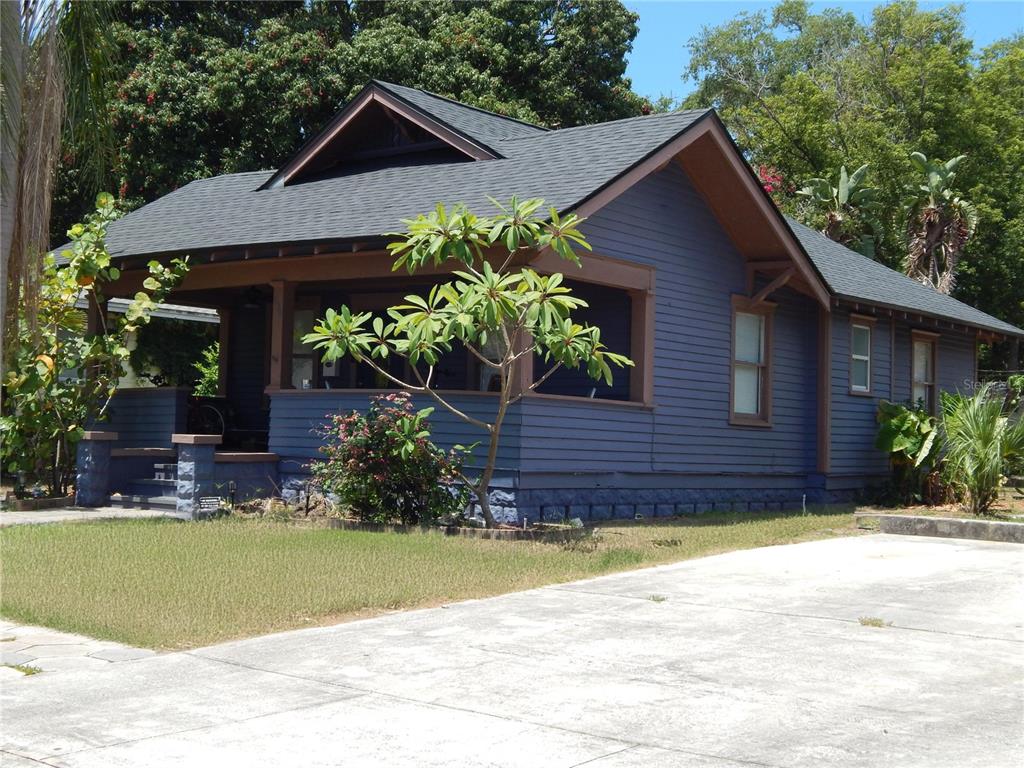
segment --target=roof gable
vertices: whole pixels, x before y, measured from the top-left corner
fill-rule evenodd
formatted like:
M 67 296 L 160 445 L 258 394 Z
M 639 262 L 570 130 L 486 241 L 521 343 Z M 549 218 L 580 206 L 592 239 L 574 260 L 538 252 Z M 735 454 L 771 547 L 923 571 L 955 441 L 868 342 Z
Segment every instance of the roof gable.
M 500 158 L 500 154 L 477 137 L 452 126 L 435 112 L 447 115 L 452 109 L 428 111 L 393 92 L 394 87 L 372 81 L 332 119 L 322 131 L 308 141 L 268 179 L 263 188 L 272 189 L 323 175 L 333 169 L 358 167 L 367 160 L 400 157 L 442 151 L 442 160 L 479 160 Z M 390 164 L 403 165 L 402 160 L 394 161 Z
M 426 91 L 376 80 L 373 84 L 410 105 L 432 116 L 466 136 L 471 137 L 491 147 L 504 140 L 542 135 L 549 132 L 546 128 L 475 107 Z

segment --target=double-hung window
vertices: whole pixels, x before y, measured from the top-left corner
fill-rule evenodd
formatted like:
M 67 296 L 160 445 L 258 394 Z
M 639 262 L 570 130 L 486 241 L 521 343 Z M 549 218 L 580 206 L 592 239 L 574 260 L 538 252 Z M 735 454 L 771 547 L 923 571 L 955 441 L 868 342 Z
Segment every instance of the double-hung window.
M 851 323 L 849 374 L 850 391 L 854 394 L 870 394 L 871 390 L 872 364 L 872 321 L 854 318 Z
M 730 423 L 751 426 L 769 426 L 771 419 L 771 376 L 770 363 L 772 312 L 774 305 L 763 303 L 754 305 L 740 297 L 734 297 L 733 305 Z
M 936 405 L 936 386 L 935 335 L 914 331 L 912 335 L 912 399 L 915 404 L 921 404 L 929 413 L 934 413 Z

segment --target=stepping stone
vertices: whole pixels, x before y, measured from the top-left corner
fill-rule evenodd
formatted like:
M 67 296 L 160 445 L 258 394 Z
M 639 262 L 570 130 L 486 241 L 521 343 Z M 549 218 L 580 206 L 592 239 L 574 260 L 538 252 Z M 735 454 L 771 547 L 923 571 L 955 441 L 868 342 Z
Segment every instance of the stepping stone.
M 7 666 L 26 665 L 36 660 L 36 656 L 22 652 L 2 652 L 0 655 L 0 664 Z
M 31 646 L 23 650 L 39 658 L 78 656 L 84 657 L 88 655 L 92 649 L 88 645 L 79 643 L 69 643 L 67 644 L 41 644 Z
M 156 655 L 154 651 L 148 649 L 124 647 L 126 648 L 112 648 L 94 652 L 88 655 L 92 658 L 101 659 L 108 662 L 115 662 L 128 661 L 152 656 Z
M 110 669 L 110 662 L 86 656 L 73 657 L 68 656 L 64 657 L 53 657 L 37 659 L 30 664 L 46 673 L 65 671 L 80 671 L 94 669 Z

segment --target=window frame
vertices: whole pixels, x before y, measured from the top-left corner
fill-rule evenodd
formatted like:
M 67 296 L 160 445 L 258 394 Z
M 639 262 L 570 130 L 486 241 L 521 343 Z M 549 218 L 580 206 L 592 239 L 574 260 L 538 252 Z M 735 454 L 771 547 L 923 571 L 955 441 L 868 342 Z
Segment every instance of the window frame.
M 733 295 L 732 299 L 730 333 L 729 400 L 729 417 L 728 422 L 731 426 L 772 428 L 773 321 L 776 303 L 763 301 L 755 304 L 748 296 Z M 763 360 L 758 366 L 761 377 L 759 413 L 755 415 L 735 412 L 736 371 L 737 366 L 736 353 L 736 320 L 738 314 L 760 315 L 763 320 L 764 348 Z
M 921 383 L 928 387 L 928 398 L 925 405 L 927 412 L 933 415 L 937 413 L 938 395 L 938 342 L 940 334 L 913 329 L 911 333 L 910 362 L 910 399 L 915 408 L 918 402 L 914 395 L 915 384 Z M 917 343 L 927 343 L 930 347 L 930 381 L 924 382 L 916 382 L 915 377 L 915 357 L 914 348 Z
M 859 396 L 874 397 L 872 382 L 874 370 L 873 359 L 874 330 L 878 318 L 864 315 L 850 314 L 850 325 L 848 359 L 848 391 L 850 395 Z M 865 328 L 868 333 L 868 356 L 856 355 L 854 351 L 855 328 Z M 866 388 L 860 388 L 854 384 L 854 360 L 865 360 L 868 366 L 867 383 Z
M 301 347 L 299 341 L 294 338 L 297 312 L 312 312 L 314 326 L 321 312 L 322 302 L 320 295 L 301 295 L 294 298 L 291 327 L 289 331 L 293 336 L 293 345 L 289 367 L 289 382 L 295 390 L 302 389 L 301 384 L 296 386 L 294 382 L 296 360 L 309 360 L 311 367 L 310 389 L 318 389 L 321 385 L 321 368 L 320 355 L 311 346 L 309 352 L 296 351 Z

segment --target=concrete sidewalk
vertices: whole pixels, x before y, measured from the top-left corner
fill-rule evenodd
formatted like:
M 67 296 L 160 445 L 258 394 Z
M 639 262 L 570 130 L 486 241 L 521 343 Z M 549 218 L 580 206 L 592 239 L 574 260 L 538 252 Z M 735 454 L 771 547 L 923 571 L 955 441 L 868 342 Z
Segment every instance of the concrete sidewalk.
M 19 679 L 24 673 L 13 667 L 18 666 L 41 672 L 77 671 L 91 669 L 104 669 L 110 664 L 154 656 L 155 652 L 148 649 L 130 647 L 119 643 L 95 639 L 42 627 L 21 624 L 0 620 L 0 680 Z
M 1024 547 L 1012 544 L 876 535 L 746 551 L 439 608 L 401 613 L 332 627 L 298 631 L 112 665 L 107 670 L 38 675 L 2 684 L 4 766 L 489 766 L 626 768 L 765 766 L 1011 766 L 1024 754 Z
M 188 518 L 175 512 L 152 509 L 133 509 L 118 507 L 61 507 L 47 510 L 18 511 L 0 510 L 0 527 L 25 524 L 34 524 L 112 519 L 133 519 L 163 517 L 182 519 Z

